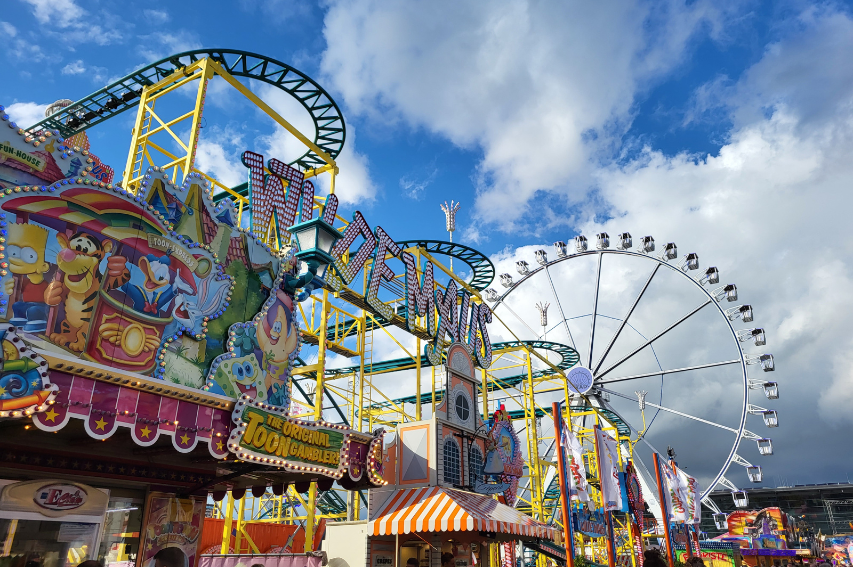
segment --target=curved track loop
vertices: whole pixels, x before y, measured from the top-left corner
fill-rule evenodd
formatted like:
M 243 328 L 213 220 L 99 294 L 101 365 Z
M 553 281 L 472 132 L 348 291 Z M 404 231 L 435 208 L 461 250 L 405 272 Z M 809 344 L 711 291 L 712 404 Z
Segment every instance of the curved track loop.
M 396 242 L 400 247 L 405 248 L 419 247 L 431 254 L 445 255 L 464 262 L 472 271 L 472 277 L 466 283 L 476 290 L 481 291 L 487 288 L 493 282 L 495 275 L 495 268 L 491 261 L 483 253 L 464 245 L 445 241 L 433 240 L 408 240 Z
M 231 75 L 259 81 L 274 86 L 295 98 L 311 115 L 316 131 L 313 142 L 333 159 L 339 155 L 344 145 L 346 133 L 344 120 L 340 109 L 328 93 L 311 78 L 283 62 L 250 52 L 227 49 L 201 49 L 175 54 L 142 68 L 80 100 L 75 102 L 51 116 L 26 129 L 33 131 L 44 129 L 57 130 L 64 139 L 103 122 L 118 114 L 137 106 L 143 88 L 158 82 L 190 64 L 208 57 L 222 65 Z M 292 162 L 306 169 L 324 166 L 326 162 L 309 149 L 307 152 Z
M 703 492 L 700 499 L 704 499 L 717 485 L 728 470 L 735 458 L 746 428 L 746 421 L 749 405 L 749 384 L 746 359 L 735 329 L 731 321 L 726 315 L 723 307 L 701 283 L 679 268 L 655 256 L 627 250 L 609 249 L 591 250 L 566 255 L 550 261 L 531 270 L 520 279 L 513 282 L 511 286 L 492 303 L 493 312 L 514 291 L 524 282 L 546 268 L 567 260 L 584 256 L 610 254 L 614 254 L 638 257 L 656 262 L 658 268 L 664 267 L 682 276 L 700 290 L 708 300 L 708 304 L 713 305 L 722 317 L 728 328 L 738 351 L 742 373 L 742 404 L 737 429 L 733 428 L 735 432 L 735 439 L 723 465 L 710 484 Z M 600 383 L 600 375 L 608 372 L 616 366 L 600 371 L 593 372 L 596 385 Z

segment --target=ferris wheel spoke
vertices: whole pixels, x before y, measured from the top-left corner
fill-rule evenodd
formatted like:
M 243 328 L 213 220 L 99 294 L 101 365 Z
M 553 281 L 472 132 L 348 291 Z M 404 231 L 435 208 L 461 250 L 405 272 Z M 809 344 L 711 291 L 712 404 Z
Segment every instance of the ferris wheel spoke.
M 739 364 L 743 361 L 740 358 L 731 360 L 705 364 L 669 370 L 659 370 L 655 372 L 640 374 L 617 378 L 612 378 L 605 380 L 601 380 L 599 384 L 606 384 L 651 377 L 690 371 L 727 365 L 734 364 Z
M 598 371 L 627 323 L 634 310 L 644 295 L 652 280 L 656 274 L 661 264 L 657 263 L 652 271 L 645 284 L 628 311 L 623 318 L 619 327 L 611 339 L 608 345 L 598 361 L 594 369 L 590 368 L 594 373 Z
M 504 307 L 520 322 L 532 333 L 534 337 L 539 337 L 539 334 L 535 331 L 505 302 L 502 302 L 500 305 Z
M 598 257 L 594 301 L 592 315 L 591 327 L 589 345 L 589 352 L 588 367 L 591 367 L 592 363 L 594 339 L 596 326 L 596 318 L 599 295 L 600 279 L 602 263 L 604 254 L 599 252 Z
M 660 338 L 697 313 L 706 306 L 711 303 L 712 299 L 708 299 L 683 317 L 656 335 L 603 371 L 594 375 L 596 380 L 606 375 Z
M 726 430 L 739 435 L 739 431 L 736 429 L 682 412 L 656 404 L 650 402 L 644 401 L 644 404 L 666 412 L 670 413 L 715 427 Z M 624 394 L 607 389 L 601 387 L 601 391 L 607 392 L 607 393 L 627 400 L 636 401 L 635 399 Z
M 556 291 L 555 286 L 551 277 L 547 264 L 545 266 L 545 272 L 548 278 L 552 291 L 553 296 L 556 303 L 560 312 L 560 315 L 563 322 L 569 339 L 571 343 L 571 346 L 577 350 L 575 344 L 573 337 L 569 328 L 567 319 L 566 318 L 558 295 Z

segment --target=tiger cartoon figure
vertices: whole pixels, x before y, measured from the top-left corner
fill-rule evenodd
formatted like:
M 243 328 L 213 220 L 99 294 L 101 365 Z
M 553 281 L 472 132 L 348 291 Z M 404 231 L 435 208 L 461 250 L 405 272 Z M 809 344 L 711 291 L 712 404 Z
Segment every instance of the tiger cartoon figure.
M 57 266 L 64 275 L 53 281 L 45 291 L 45 303 L 51 307 L 64 303 L 65 317 L 61 324 L 61 333 L 50 333 L 50 340 L 60 346 L 66 347 L 75 352 L 82 352 L 85 346 L 93 310 L 104 275 L 99 271 L 99 265 L 106 255 L 112 251 L 112 242 L 108 240 L 101 242 L 95 237 L 83 232 L 76 232 L 70 239 L 60 231 L 56 236 L 61 249 L 57 256 Z M 129 280 L 130 276 L 124 256 L 112 255 L 107 261 L 107 279 L 105 291 L 121 286 Z

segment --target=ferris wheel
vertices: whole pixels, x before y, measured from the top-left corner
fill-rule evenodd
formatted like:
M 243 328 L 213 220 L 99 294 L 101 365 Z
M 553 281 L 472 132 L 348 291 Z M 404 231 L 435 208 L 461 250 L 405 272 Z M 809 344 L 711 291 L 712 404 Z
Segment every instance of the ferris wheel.
M 740 481 L 730 469 L 732 463 L 744 467 L 750 482 L 762 482 L 762 469 L 748 460 L 774 453 L 771 438 L 750 431 L 747 426 L 777 427 L 777 411 L 752 404 L 759 399 L 778 399 L 778 383 L 761 378 L 775 369 L 773 355 L 758 350 L 766 344 L 765 330 L 753 326 L 753 307 L 740 301 L 736 284 L 725 284 L 717 267 L 701 268 L 698 254 L 679 255 L 675 242 L 657 248 L 652 236 L 644 236 L 634 245 L 630 233 L 619 233 L 612 247 L 608 233 L 596 234 L 593 246 L 585 236 L 576 236 L 573 243 L 555 242 L 552 258 L 545 249 L 532 251 L 536 262 L 516 261 L 517 275 L 500 273 L 500 284 L 484 291 L 499 322 L 495 331 L 524 340 L 532 338 L 566 344 L 580 353 L 580 365 L 570 370 L 572 405 L 585 399 L 622 421 L 642 441 L 635 444 L 635 455 L 639 449 L 658 452 L 654 444 L 677 446 L 680 466 L 699 479 L 704 503 L 719 513 L 708 495 L 719 484 L 731 490 L 737 504 L 744 493 L 734 484 Z

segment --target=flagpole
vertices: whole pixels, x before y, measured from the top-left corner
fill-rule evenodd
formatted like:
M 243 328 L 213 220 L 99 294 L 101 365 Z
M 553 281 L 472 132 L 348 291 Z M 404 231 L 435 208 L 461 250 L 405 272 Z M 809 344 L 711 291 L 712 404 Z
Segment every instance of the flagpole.
M 660 502 L 662 514 L 668 559 L 669 567 L 675 567 L 674 558 L 674 551 L 670 535 L 668 513 L 666 502 L 664 495 L 660 470 L 660 462 L 658 453 L 654 451 L 653 455 Z
M 565 452 L 562 446 L 562 417 L 558 402 L 552 402 L 552 414 L 554 421 L 555 438 L 557 455 L 558 471 L 561 499 L 561 504 L 566 544 L 567 563 L 567 567 L 574 567 L 574 549 L 573 528 L 569 511 L 570 495 L 568 491 L 567 477 L 565 467 Z
M 615 553 L 613 532 L 610 512 L 606 510 L 606 502 L 603 497 L 604 482 L 603 475 L 601 448 L 598 441 L 600 428 L 597 423 L 594 428 L 596 452 L 596 456 L 598 467 L 599 480 L 602 496 L 602 503 L 604 510 L 606 527 L 607 541 L 608 567 L 615 567 Z M 674 565 L 669 566 L 674 567 Z

